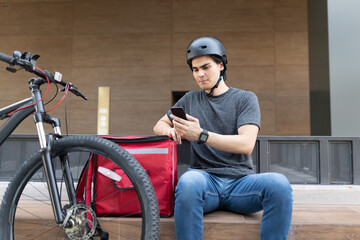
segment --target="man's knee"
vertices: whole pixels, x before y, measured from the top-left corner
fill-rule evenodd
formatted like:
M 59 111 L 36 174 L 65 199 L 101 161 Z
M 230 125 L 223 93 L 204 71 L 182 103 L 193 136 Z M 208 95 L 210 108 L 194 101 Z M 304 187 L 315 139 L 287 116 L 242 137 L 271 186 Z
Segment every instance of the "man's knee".
M 292 189 L 290 184 L 288 180 L 283 174 L 277 173 L 265 173 L 264 176 L 264 181 L 266 189 L 266 190 L 273 199 L 277 199 L 282 202 L 285 203 L 292 203 Z
M 206 186 L 206 178 L 203 174 L 198 171 L 186 171 L 180 178 L 177 185 L 175 193 L 175 196 L 177 200 L 188 200 L 190 201 L 195 198 L 202 197 L 203 193 L 205 192 Z

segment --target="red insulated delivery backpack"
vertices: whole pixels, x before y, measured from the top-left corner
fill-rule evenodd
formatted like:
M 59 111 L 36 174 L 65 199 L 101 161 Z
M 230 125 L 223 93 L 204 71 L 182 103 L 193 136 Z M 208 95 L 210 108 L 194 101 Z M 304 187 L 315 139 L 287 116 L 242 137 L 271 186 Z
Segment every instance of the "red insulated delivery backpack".
M 140 211 L 139 202 L 133 200 L 136 195 L 135 190 L 130 181 L 120 168 L 114 168 L 111 162 L 101 156 L 94 155 L 91 156 L 80 177 L 76 194 L 78 201 L 84 201 L 87 205 L 92 206 L 97 215 L 125 215 Z M 142 166 L 147 173 L 152 183 L 158 200 L 160 216 L 166 217 L 172 215 L 174 206 L 174 192 L 177 181 L 177 150 L 175 142 L 166 136 L 123 136 L 119 137 L 107 136 L 106 138 L 116 143 L 128 151 Z M 116 182 L 108 178 L 103 172 L 109 170 L 113 171 L 122 177 L 121 181 Z M 100 194 L 92 194 L 99 188 L 103 188 L 106 183 L 106 191 L 102 190 Z M 122 203 L 127 205 L 122 208 Z

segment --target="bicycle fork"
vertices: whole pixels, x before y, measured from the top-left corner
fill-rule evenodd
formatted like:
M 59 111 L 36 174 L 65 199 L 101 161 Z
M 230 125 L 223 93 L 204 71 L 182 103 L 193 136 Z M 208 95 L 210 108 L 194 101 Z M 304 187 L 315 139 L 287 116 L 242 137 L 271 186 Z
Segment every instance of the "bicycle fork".
M 66 222 L 64 223 L 66 217 L 62 210 L 60 197 L 56 179 L 55 170 L 52 163 L 52 148 L 55 138 L 61 136 L 60 125 L 59 119 L 46 114 L 41 100 L 35 106 L 36 111 L 34 115 L 34 119 L 36 126 L 40 143 L 41 149 L 42 160 L 44 168 L 47 183 L 49 190 L 50 198 L 55 219 L 57 224 L 64 224 L 63 226 L 66 227 Z M 71 174 L 69 162 L 67 153 L 60 156 L 60 161 L 67 192 L 69 197 L 70 204 L 72 205 L 77 204 L 76 196 Z M 50 134 L 46 136 L 44 126 L 43 124 L 44 122 L 52 125 L 54 130 L 55 135 Z M 41 94 L 39 89 L 33 86 L 32 87 L 32 93 L 35 100 L 41 99 Z
M 56 179 L 55 170 L 53 166 L 51 157 L 53 141 L 54 141 L 54 136 L 50 134 L 47 138 L 47 146 L 41 148 L 42 159 L 46 178 L 50 196 L 53 211 L 55 218 L 56 224 L 64 224 L 65 216 L 62 210 L 60 197 Z M 60 161 L 66 188 L 69 198 L 70 204 L 73 205 L 77 203 L 75 190 L 74 186 L 72 182 L 72 178 L 68 159 L 67 154 L 63 154 L 65 155 L 60 156 Z

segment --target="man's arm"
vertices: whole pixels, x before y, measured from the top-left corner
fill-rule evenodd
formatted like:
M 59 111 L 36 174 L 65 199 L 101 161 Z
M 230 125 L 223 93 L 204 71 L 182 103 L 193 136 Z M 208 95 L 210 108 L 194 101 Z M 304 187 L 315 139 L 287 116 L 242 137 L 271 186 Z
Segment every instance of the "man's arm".
M 211 132 L 209 132 L 209 136 L 206 143 L 208 145 L 219 150 L 232 153 L 246 154 L 247 155 L 251 154 L 255 145 L 259 128 L 255 125 L 248 124 L 242 126 L 238 128 L 238 135 L 223 135 Z M 197 141 L 200 135 L 203 130 L 200 126 L 198 119 L 188 115 L 187 116 L 188 121 L 179 118 L 175 116 L 171 115 L 173 119 L 174 128 L 178 134 L 189 141 Z
M 174 140 L 177 144 L 181 144 L 181 137 L 176 131 L 173 127 L 173 124 L 168 117 L 166 113 L 155 125 L 153 129 L 154 134 L 157 135 L 166 135 L 174 139 Z
M 206 144 L 219 150 L 227 152 L 235 153 L 239 153 L 249 155 L 251 154 L 255 145 L 259 129 L 257 125 L 245 125 L 241 126 L 238 130 L 238 135 L 221 135 L 213 132 L 209 132 L 209 136 Z

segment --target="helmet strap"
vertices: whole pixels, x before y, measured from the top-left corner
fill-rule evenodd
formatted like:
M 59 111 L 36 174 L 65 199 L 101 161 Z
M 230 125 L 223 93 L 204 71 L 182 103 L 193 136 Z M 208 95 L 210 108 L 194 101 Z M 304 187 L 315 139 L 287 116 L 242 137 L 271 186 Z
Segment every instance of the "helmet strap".
M 214 92 L 214 89 L 218 87 L 219 84 L 222 79 L 222 78 L 221 74 L 217 82 L 211 89 L 210 93 L 207 93 L 208 98 L 209 97 L 213 96 Z

